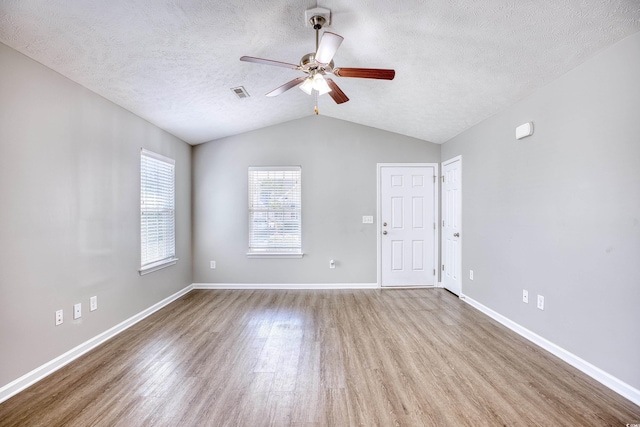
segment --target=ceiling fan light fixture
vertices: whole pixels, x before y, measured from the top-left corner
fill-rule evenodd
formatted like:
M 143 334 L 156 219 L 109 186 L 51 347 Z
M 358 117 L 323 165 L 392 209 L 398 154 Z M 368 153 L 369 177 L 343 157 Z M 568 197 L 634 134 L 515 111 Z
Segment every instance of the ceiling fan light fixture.
M 331 92 L 331 88 L 329 86 L 327 82 L 321 74 L 315 74 L 313 78 L 313 88 L 318 91 L 319 95 L 322 95 Z
M 327 82 L 321 74 L 316 73 L 304 80 L 304 82 L 299 86 L 301 90 L 311 96 L 313 90 L 317 91 L 319 95 L 323 95 L 332 91 Z
M 311 95 L 314 87 L 313 86 L 313 79 L 312 77 L 308 77 L 299 87 L 300 89 L 309 95 Z

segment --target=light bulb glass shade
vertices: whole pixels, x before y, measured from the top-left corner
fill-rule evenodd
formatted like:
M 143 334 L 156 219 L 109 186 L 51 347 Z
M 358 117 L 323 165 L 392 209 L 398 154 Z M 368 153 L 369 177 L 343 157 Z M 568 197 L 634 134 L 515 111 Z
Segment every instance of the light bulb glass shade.
M 313 79 L 314 78 L 310 77 L 306 79 L 305 79 L 303 83 L 299 86 L 300 89 L 309 95 L 311 95 L 314 87 L 313 83 Z
M 313 88 L 318 91 L 319 95 L 322 95 L 332 91 L 328 84 L 324 78 L 321 74 L 316 74 L 313 78 Z

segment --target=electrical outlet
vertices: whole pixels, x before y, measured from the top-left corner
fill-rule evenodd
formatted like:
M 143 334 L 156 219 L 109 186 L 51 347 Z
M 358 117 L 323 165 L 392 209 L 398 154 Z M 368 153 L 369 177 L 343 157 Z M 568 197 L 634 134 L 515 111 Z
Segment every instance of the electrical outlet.
M 469 272 L 469 276 L 470 280 L 474 280 L 474 274 L 473 270 L 470 270 Z
M 97 308 L 97 296 L 94 296 L 90 298 L 90 311 L 95 311 Z
M 211 269 L 215 269 L 216 267 L 216 261 L 212 261 L 214 260 L 210 261 L 210 267 Z
M 57 326 L 62 324 L 63 322 L 63 310 L 57 310 L 55 313 L 55 325 Z
M 541 310 L 544 310 L 544 296 L 540 295 L 538 295 L 537 298 L 537 308 Z
M 523 290 L 522 299 L 524 303 L 528 303 L 528 292 L 527 290 Z
M 82 315 L 82 304 L 80 303 L 78 303 L 74 305 L 73 318 L 76 319 L 80 318 Z
M 335 262 L 334 260 L 330 260 L 329 267 L 330 269 L 334 269 L 335 267 Z

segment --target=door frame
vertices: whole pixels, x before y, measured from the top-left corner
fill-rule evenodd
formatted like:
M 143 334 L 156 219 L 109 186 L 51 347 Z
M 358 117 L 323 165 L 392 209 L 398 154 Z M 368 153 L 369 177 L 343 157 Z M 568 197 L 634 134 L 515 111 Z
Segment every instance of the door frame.
M 381 279 L 382 279 L 382 244 L 381 205 L 382 201 L 381 170 L 384 167 L 433 167 L 435 173 L 433 206 L 435 223 L 434 244 L 434 265 L 436 268 L 434 287 L 439 285 L 440 274 L 438 270 L 439 266 L 440 252 L 440 244 L 439 240 L 440 234 L 439 220 L 440 216 L 439 176 L 439 163 L 377 163 L 376 168 L 377 190 L 376 188 L 377 205 L 376 209 L 377 261 L 377 286 L 382 289 Z M 402 289 L 402 287 L 393 287 L 393 289 Z M 422 286 L 407 286 L 413 288 Z
M 463 201 L 462 196 L 462 185 L 460 185 L 460 218 L 459 229 L 460 227 L 459 247 L 460 273 L 459 271 L 460 283 L 460 292 L 459 299 L 463 294 L 462 289 L 463 285 L 462 274 L 462 246 L 464 233 L 462 233 L 462 205 Z M 442 171 L 444 171 L 445 166 L 458 161 L 460 168 L 460 184 L 462 180 L 462 155 L 458 155 L 447 160 L 441 163 Z M 444 288 L 444 276 L 442 268 L 443 264 L 444 245 L 445 241 L 443 237 L 442 241 L 442 245 L 440 249 L 440 269 L 439 273 L 440 277 L 440 282 L 439 287 Z M 443 231 L 442 225 L 439 221 L 439 234 L 442 235 Z M 441 199 L 440 210 L 442 211 L 443 204 Z M 440 186 L 442 185 L 442 181 L 440 181 Z M 443 172 L 442 179 L 444 176 Z

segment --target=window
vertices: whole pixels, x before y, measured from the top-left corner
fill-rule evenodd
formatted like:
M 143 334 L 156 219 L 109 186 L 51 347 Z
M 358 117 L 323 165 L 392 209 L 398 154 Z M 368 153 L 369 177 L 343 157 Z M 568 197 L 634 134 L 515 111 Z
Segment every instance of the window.
M 175 256 L 175 161 L 155 153 L 143 149 L 141 153 L 141 261 L 140 274 L 145 274 L 175 264 L 177 260 Z
M 261 257 L 302 257 L 301 234 L 301 169 L 298 165 L 291 167 L 250 167 L 248 172 L 249 194 L 249 256 Z

